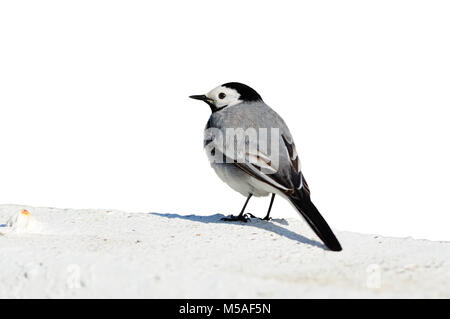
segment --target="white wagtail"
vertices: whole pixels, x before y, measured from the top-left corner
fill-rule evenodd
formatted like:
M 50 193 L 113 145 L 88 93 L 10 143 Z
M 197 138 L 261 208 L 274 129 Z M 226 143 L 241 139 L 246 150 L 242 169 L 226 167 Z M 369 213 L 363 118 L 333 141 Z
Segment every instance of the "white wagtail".
M 255 90 L 246 85 L 235 82 L 231 82 L 218 86 L 205 95 L 194 95 L 189 98 L 205 101 L 210 107 L 212 112 L 205 129 L 204 146 L 213 168 L 218 176 L 233 189 L 247 197 L 244 205 L 239 215 L 223 219 L 229 221 L 247 221 L 248 217 L 244 212 L 249 200 L 253 196 L 266 196 L 272 194 L 268 211 L 264 219 L 268 221 L 274 199 L 275 193 L 289 200 L 318 236 L 330 250 L 337 251 L 342 250 L 341 245 L 326 222 L 310 199 L 310 190 L 300 169 L 300 163 L 293 139 L 286 124 L 280 116 L 266 104 Z M 244 132 L 239 140 L 237 132 Z M 270 128 L 271 136 L 266 134 Z M 257 132 L 257 138 L 251 132 Z

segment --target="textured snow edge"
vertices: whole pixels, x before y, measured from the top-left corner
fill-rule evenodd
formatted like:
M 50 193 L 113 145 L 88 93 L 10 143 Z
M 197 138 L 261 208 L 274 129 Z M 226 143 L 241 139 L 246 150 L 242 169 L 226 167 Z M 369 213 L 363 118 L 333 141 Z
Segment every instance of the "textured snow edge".
M 274 220 L 270 222 L 255 220 L 246 223 L 225 223 L 220 220 L 223 215 L 200 216 L 157 213 L 132 213 L 110 210 L 79 210 L 29 207 L 14 205 L 0 205 L 0 298 L 217 298 L 450 298 L 450 243 L 404 238 L 390 238 L 346 232 L 336 232 L 345 250 L 339 253 L 327 251 L 301 219 Z

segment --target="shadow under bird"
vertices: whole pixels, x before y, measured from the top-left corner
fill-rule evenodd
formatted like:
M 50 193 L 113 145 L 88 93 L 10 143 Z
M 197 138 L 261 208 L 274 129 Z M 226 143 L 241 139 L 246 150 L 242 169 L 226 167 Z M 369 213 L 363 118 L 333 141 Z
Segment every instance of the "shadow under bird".
M 261 96 L 252 88 L 244 84 L 236 82 L 230 82 L 217 87 L 204 95 L 192 95 L 190 98 L 206 102 L 210 106 L 212 113 L 205 128 L 204 145 L 212 167 L 220 178 L 233 189 L 247 198 L 239 215 L 223 219 L 227 221 L 247 221 L 249 217 L 244 213 L 251 196 L 271 196 L 269 208 L 264 220 L 269 220 L 271 208 L 276 194 L 288 200 L 296 209 L 326 246 L 333 251 L 342 251 L 341 245 L 327 223 L 311 200 L 309 187 L 300 168 L 300 162 L 293 139 L 286 124 L 282 118 L 262 100 Z M 267 131 L 266 142 L 259 135 L 257 139 L 245 134 L 241 144 L 236 134 L 230 142 L 227 138 L 230 130 L 235 133 L 240 130 L 247 133 L 249 129 L 259 133 Z

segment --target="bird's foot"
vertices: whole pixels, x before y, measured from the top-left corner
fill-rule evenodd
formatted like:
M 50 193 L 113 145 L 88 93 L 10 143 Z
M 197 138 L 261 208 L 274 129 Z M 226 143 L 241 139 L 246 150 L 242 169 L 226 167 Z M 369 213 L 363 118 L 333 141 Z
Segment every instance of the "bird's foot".
M 267 216 L 261 219 L 262 220 L 266 221 L 270 221 L 273 219 L 271 217 Z
M 249 213 L 247 213 L 245 214 L 236 216 L 232 215 L 228 216 L 230 217 L 224 217 L 220 219 L 223 221 L 235 221 L 246 222 L 250 220 L 250 219 L 255 217 L 255 216 Z

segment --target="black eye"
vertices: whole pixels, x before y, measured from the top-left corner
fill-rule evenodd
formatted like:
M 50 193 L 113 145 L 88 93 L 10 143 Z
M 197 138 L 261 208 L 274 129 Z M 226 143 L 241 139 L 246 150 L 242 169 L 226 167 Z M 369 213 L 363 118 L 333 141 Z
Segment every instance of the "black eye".
M 226 94 L 222 92 L 220 94 L 219 92 L 219 96 L 218 94 L 219 99 L 224 99 L 226 96 Z

